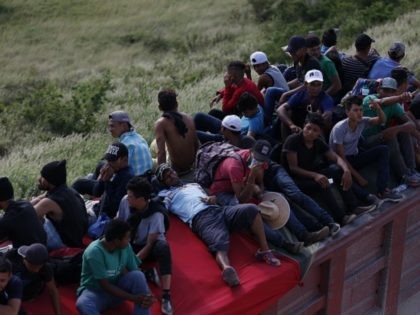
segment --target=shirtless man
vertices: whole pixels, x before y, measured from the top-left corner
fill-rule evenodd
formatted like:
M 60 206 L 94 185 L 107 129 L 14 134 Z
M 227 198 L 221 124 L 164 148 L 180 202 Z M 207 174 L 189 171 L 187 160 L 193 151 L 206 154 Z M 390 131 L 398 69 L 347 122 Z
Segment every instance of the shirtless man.
M 170 163 L 174 170 L 183 177 L 192 174 L 192 169 L 197 149 L 199 144 L 193 119 L 188 115 L 182 112 L 178 112 L 177 95 L 174 90 L 166 89 L 159 92 L 158 97 L 159 108 L 163 113 L 161 117 L 155 122 L 155 135 L 157 146 L 158 165 L 166 162 L 166 150 L 168 148 Z

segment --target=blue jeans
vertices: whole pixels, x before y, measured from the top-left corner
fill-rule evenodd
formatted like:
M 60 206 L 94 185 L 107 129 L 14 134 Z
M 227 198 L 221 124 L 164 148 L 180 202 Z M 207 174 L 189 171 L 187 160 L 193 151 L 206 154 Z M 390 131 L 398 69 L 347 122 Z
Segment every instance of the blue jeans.
M 76 301 L 76 306 L 81 315 L 100 315 L 100 313 L 110 308 L 116 307 L 123 302 L 123 299 L 112 295 L 102 290 L 96 290 L 84 289 Z M 149 294 L 149 291 L 144 274 L 140 270 L 135 270 L 127 273 L 118 280 L 117 286 L 121 289 L 134 295 L 141 294 Z M 149 309 L 142 308 L 138 305 L 134 305 L 133 315 L 144 315 L 151 314 Z
M 376 186 L 379 193 L 383 193 L 387 186 L 389 179 L 390 174 L 389 171 L 389 149 L 387 145 L 379 145 L 366 150 L 367 151 L 360 152 L 356 155 L 352 155 L 346 156 L 349 163 L 357 170 L 371 164 L 376 164 L 377 168 Z M 355 191 L 356 195 L 358 193 Z
M 194 122 L 196 129 L 197 136 L 202 144 L 209 141 L 223 141 L 223 137 L 220 133 L 222 124 L 221 125 L 221 120 L 215 117 L 208 114 L 198 112 L 200 113 L 194 114 Z
M 66 246 L 63 242 L 59 234 L 55 228 L 52 222 L 47 218 L 46 217 L 44 222 L 43 227 L 46 233 L 47 239 L 47 247 L 49 250 L 53 250 L 65 247 Z
M 266 91 L 264 99 L 264 108 L 265 122 L 269 124 L 271 124 L 276 103 L 280 98 L 283 93 L 287 91 L 286 90 L 281 88 L 275 87 L 269 87 Z
M 221 120 L 211 115 L 199 112 L 194 115 L 194 123 L 197 131 L 198 130 L 208 132 L 215 134 L 219 134 L 221 130 Z
M 269 167 L 264 174 L 264 184 L 268 191 L 275 191 L 283 193 L 286 197 L 306 211 L 318 220 L 322 225 L 327 226 L 334 222 L 333 218 L 311 198 L 305 194 L 300 190 L 284 168 L 280 165 L 275 163 L 270 163 Z

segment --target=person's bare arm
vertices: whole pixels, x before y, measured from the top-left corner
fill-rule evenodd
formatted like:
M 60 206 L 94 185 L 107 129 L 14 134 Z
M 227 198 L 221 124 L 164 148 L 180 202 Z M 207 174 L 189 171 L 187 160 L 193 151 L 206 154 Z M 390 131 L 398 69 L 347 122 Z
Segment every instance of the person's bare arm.
M 333 76 L 330 81 L 331 81 L 331 85 L 330 86 L 325 92 L 330 95 L 334 95 L 342 89 L 342 84 L 340 78 L 337 73 L 337 75 Z
M 53 278 L 52 280 L 46 283 L 46 288 L 47 286 L 48 291 L 55 315 L 60 315 L 61 313 L 61 309 L 60 298 L 58 290 L 54 280 Z
M 157 155 L 158 165 L 163 164 L 161 163 L 166 163 L 166 152 L 165 141 L 166 139 L 164 127 L 165 122 L 163 121 L 163 117 L 156 122 L 155 127 L 155 136 L 157 147 Z
M 12 299 L 10 300 L 9 300 L 7 305 L 0 305 L 0 314 L 5 315 L 17 315 L 20 309 L 21 304 L 21 300 L 19 299 Z
M 325 153 L 325 157 L 330 161 L 336 163 L 343 171 L 343 173 L 340 185 L 341 185 L 343 190 L 346 191 L 351 188 L 352 183 L 352 179 L 351 172 L 346 161 L 345 161 L 333 151 L 331 150 L 330 150 Z
M 366 186 L 368 185 L 368 181 L 356 170 L 352 167 L 352 166 L 347 160 L 345 154 L 344 146 L 341 144 L 336 144 L 336 150 L 339 157 L 341 157 L 346 164 L 349 169 L 351 173 L 351 174 L 361 186 Z
M 298 165 L 298 162 L 297 153 L 292 151 L 290 151 L 286 153 L 286 157 L 288 162 L 289 168 L 292 174 L 311 179 L 318 183 L 322 188 L 325 188 L 329 186 L 329 182 L 327 177 L 324 175 L 319 173 L 306 170 L 302 168 Z
M 276 111 L 277 114 L 279 118 L 286 126 L 290 128 L 290 129 L 293 133 L 297 133 L 301 131 L 301 128 L 295 125 L 291 119 L 290 119 L 288 114 L 289 108 L 289 107 L 288 103 L 283 103 Z
M 295 87 L 294 88 L 290 87 L 290 90 L 282 94 L 279 100 L 279 104 L 281 104 L 287 101 L 288 98 L 294 94 L 304 89 L 304 85 L 299 83 L 300 84 Z
M 143 260 L 147 257 L 148 257 L 157 239 L 158 239 L 159 233 L 151 233 L 153 234 L 149 234 L 147 238 L 147 242 L 145 246 L 137 253 L 137 257 Z
M 259 76 L 257 84 L 259 90 L 267 89 L 269 87 L 273 86 L 274 83 L 272 78 L 269 75 L 265 74 L 261 74 L 263 75 Z
M 263 172 L 261 165 L 257 165 L 253 167 L 252 167 L 249 175 L 245 182 L 232 182 L 232 188 L 236 197 L 240 203 L 245 203 L 249 201 L 249 199 L 253 197 L 256 192 L 257 194 L 259 190 L 260 190 L 257 184 L 257 179 L 259 175 L 260 172 Z
M 46 214 L 48 214 L 52 217 L 58 220 L 62 220 L 62 211 L 60 207 L 57 203 L 52 200 L 48 198 L 43 198 L 42 200 L 37 203 L 34 207 L 37 214 L 39 218 L 43 218 Z
M 389 127 L 382 131 L 381 133 L 382 137 L 384 140 L 388 140 L 394 138 L 397 134 L 402 132 L 415 134 L 416 131 L 414 123 L 408 118 L 406 114 L 402 115 L 399 119 L 400 124 L 395 126 Z
M 377 114 L 377 116 L 375 117 L 371 117 L 369 120 L 369 125 L 378 125 L 382 124 L 386 122 L 386 118 L 385 114 L 382 109 L 381 104 L 382 104 L 380 99 L 374 99 L 376 100 L 372 100 L 369 105 L 370 108 L 375 110 Z
M 31 199 L 30 202 L 33 206 L 34 206 L 46 196 L 47 192 L 44 192 L 44 193 L 38 196 Z

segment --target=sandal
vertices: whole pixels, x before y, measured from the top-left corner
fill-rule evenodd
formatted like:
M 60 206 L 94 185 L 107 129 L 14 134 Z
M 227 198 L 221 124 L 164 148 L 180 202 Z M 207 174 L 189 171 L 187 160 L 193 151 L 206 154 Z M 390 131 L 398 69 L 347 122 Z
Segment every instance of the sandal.
M 258 250 L 255 255 L 255 256 L 258 260 L 263 261 L 272 266 L 278 266 L 281 264 L 280 260 L 275 257 L 272 251 L 273 250 L 261 251 L 261 249 L 258 249 Z

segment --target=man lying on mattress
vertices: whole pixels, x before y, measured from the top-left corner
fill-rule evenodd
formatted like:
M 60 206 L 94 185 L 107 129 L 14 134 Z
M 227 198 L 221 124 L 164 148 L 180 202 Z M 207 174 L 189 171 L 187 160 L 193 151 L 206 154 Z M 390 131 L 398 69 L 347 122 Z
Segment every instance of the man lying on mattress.
M 192 231 L 198 235 L 204 242 L 215 256 L 216 261 L 222 270 L 222 279 L 230 286 L 236 286 L 240 284 L 239 278 L 235 270 L 230 264 L 227 253 L 229 248 L 229 235 L 230 231 L 245 229 L 251 231 L 256 238 L 260 248 L 255 255 L 259 260 L 264 261 L 268 264 L 274 266 L 279 266 L 280 262 L 273 254 L 269 248 L 265 237 L 262 219 L 257 206 L 252 204 L 244 204 L 222 207 L 216 204 L 216 198 L 213 196 L 208 196 L 199 184 L 195 183 L 189 183 L 185 184 L 181 182 L 177 174 L 171 167 L 166 164 L 161 164 L 156 171 L 156 178 L 164 188 L 159 193 L 168 209 L 191 227 Z

